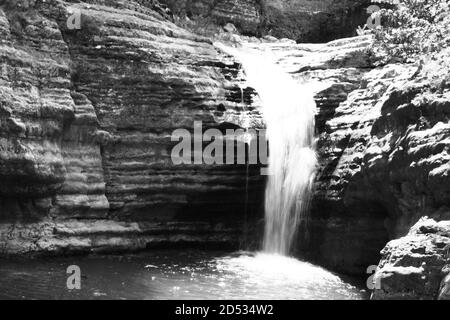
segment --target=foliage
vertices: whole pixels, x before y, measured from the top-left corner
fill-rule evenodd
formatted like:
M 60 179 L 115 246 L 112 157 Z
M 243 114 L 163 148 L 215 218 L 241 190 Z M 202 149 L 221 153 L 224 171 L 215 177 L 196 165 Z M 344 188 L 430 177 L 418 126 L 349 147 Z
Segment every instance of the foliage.
M 420 60 L 426 55 L 432 55 L 450 46 L 450 7 L 449 0 L 401 0 L 399 4 L 395 7 L 390 9 L 383 9 L 374 14 L 381 16 L 381 25 L 372 31 L 375 38 L 375 42 L 371 50 L 373 54 L 380 64 L 396 61 L 399 62 L 414 62 Z
M 435 89 L 442 90 L 450 88 L 450 47 L 432 55 L 429 55 L 422 58 L 423 68 L 421 71 L 422 76 L 429 80 L 430 86 L 431 89 Z

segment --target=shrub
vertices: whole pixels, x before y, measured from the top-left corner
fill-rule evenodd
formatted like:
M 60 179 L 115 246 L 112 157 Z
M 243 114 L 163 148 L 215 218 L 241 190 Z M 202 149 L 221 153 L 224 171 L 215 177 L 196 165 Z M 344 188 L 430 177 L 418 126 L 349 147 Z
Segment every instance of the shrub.
M 382 22 L 380 26 L 373 30 L 375 41 L 371 50 L 379 64 L 382 64 L 395 61 L 400 62 L 414 62 L 422 59 L 424 55 L 434 54 L 450 46 L 450 6 L 448 0 L 401 0 L 397 7 L 390 9 L 383 9 L 377 13 L 380 17 Z

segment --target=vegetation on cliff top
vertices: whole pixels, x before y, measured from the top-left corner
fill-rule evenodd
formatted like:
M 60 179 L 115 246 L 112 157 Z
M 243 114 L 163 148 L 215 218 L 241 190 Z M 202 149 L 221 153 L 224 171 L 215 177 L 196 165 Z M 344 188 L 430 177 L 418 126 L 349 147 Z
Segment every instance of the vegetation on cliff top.
M 419 61 L 425 57 L 429 57 L 438 54 L 450 46 L 450 5 L 448 0 L 401 0 L 397 6 L 383 9 L 375 13 L 381 20 L 381 25 L 372 31 L 375 38 L 375 42 L 371 50 L 379 64 L 383 64 L 391 62 L 399 62 L 406 63 Z

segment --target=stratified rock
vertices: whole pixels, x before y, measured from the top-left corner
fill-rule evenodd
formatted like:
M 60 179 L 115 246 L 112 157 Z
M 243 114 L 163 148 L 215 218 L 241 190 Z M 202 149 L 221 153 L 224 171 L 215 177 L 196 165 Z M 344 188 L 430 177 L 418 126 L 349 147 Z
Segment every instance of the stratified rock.
M 318 118 L 320 167 L 312 213 L 312 223 L 310 229 L 310 250 L 316 258 L 331 267 L 348 272 L 362 273 L 377 260 L 378 252 L 388 240 L 403 236 L 423 216 L 427 215 L 438 220 L 449 219 L 450 193 L 449 173 L 450 168 L 448 106 L 450 99 L 448 86 L 436 86 L 433 79 L 441 79 L 445 76 L 439 68 L 432 68 L 427 64 L 421 72 L 417 65 L 407 65 L 393 64 L 373 69 L 369 60 L 363 59 L 364 55 L 358 54 L 351 59 L 331 60 L 329 65 L 349 65 L 356 68 L 341 72 L 332 85 L 317 94 L 320 111 Z M 314 71 L 324 78 L 329 71 L 329 67 Z M 448 61 L 447 53 L 443 53 L 443 60 Z M 352 73 L 354 81 L 347 81 Z M 344 57 L 349 51 L 341 51 Z
M 190 222 L 132 222 L 88 219 L 88 220 L 59 219 L 58 221 L 46 220 L 35 223 L 28 223 L 0 224 L 0 255 L 54 255 L 88 253 L 106 253 L 127 252 L 169 246 L 173 248 L 182 248 L 186 246 L 197 246 L 203 248 L 216 248 L 225 249 L 238 247 L 241 235 L 236 229 L 219 224 L 213 225 L 207 222 L 194 221 Z
M 261 117 L 252 98 L 252 90 L 244 88 L 245 80 L 238 64 L 230 58 L 220 54 L 208 39 L 197 36 L 174 25 L 155 1 L 88 1 L 75 3 L 56 0 L 30 2 L 31 7 L 23 8 L 13 1 L 0 8 L 0 71 L 0 226 L 5 231 L 0 238 L 1 253 L 60 252 L 81 246 L 86 250 L 100 248 L 107 250 L 141 248 L 164 242 L 191 243 L 220 243 L 224 246 L 238 245 L 250 214 L 260 213 L 260 195 L 264 182 L 257 168 L 243 165 L 173 165 L 171 151 L 177 141 L 171 141 L 172 131 L 180 128 L 193 131 L 194 121 L 203 121 L 203 129 L 256 128 L 261 127 Z M 57 226 L 72 221 L 84 225 L 83 232 L 70 235 L 59 232 Z M 67 20 L 73 13 L 81 16 L 80 30 L 68 28 Z M 115 227 L 134 222 L 138 227 L 118 232 Z M 111 230 L 103 230 L 100 243 L 96 226 L 103 224 L 111 226 Z
M 448 275 L 450 271 L 450 221 L 445 221 L 437 222 L 431 219 L 426 218 L 422 218 L 417 224 L 413 226 L 407 236 L 390 242 L 387 245 L 382 251 L 382 258 L 374 278 L 374 282 L 378 285 L 372 295 L 372 299 L 449 299 L 448 290 Z

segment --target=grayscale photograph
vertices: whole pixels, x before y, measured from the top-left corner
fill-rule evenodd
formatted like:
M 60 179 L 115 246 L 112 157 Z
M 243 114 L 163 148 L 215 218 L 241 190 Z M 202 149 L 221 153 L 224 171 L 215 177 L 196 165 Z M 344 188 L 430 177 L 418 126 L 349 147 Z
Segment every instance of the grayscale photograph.
M 231 319 L 256 317 L 286 320 L 289 306 L 297 310 L 305 300 L 450 300 L 450 0 L 0 0 L 0 300 L 146 300 L 163 314 L 160 319 Z

